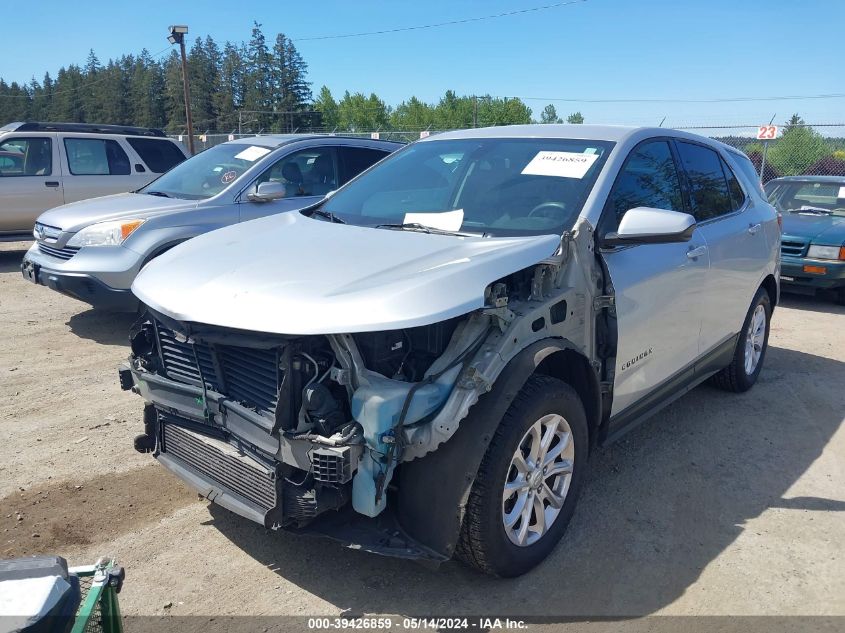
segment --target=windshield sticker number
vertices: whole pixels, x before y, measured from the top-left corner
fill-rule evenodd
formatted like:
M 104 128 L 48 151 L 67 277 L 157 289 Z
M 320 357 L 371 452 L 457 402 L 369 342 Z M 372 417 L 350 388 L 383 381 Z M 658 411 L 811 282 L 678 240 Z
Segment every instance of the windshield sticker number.
M 528 163 L 521 173 L 525 175 L 538 175 L 582 179 L 599 156 L 595 154 L 590 154 L 556 151 L 541 151 Z
M 229 184 L 234 181 L 237 177 L 237 171 L 231 170 L 222 174 L 220 179 L 221 183 L 225 184 Z
M 458 231 L 461 227 L 463 223 L 464 213 L 463 209 L 456 210 L 439 213 L 410 212 L 405 214 L 403 224 L 417 224 L 436 229 L 447 231 Z
M 270 152 L 270 150 L 266 148 L 257 146 L 250 146 L 234 156 L 233 158 L 252 162 L 262 157 Z

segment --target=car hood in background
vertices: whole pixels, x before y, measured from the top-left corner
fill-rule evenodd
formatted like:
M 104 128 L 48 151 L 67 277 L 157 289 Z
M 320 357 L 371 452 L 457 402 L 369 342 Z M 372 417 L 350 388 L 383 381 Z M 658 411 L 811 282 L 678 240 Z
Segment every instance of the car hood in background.
M 43 213 L 38 219 L 39 223 L 59 228 L 64 232 L 72 233 L 97 222 L 127 218 L 147 218 L 160 214 L 196 208 L 198 201 L 169 198 L 144 194 L 123 193 L 79 201 L 57 207 Z
M 804 215 L 792 212 L 782 213 L 783 221 L 783 236 L 808 238 L 812 243 L 838 246 L 845 243 L 845 217 L 826 215 Z
M 559 235 L 510 238 L 461 237 L 336 224 L 292 212 L 231 226 L 191 239 L 155 259 L 140 272 L 131 289 L 144 304 L 174 319 L 252 331 L 296 335 L 346 333 L 395 329 L 428 325 L 483 307 L 485 287 L 502 277 L 542 261 L 553 254 L 559 245 Z

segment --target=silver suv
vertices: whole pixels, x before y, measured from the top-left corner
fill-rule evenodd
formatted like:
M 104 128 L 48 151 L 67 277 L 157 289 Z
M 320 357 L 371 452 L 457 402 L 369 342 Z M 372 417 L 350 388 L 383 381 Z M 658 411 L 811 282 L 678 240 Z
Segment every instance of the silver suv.
M 88 198 L 138 189 L 186 158 L 187 154 L 182 146 L 167 138 L 161 130 L 123 126 L 69 123 L 18 122 L 0 127 L 0 241 L 30 240 L 36 218 L 47 209 Z
M 53 209 L 38 217 L 34 233 L 37 241 L 27 252 L 22 264 L 23 277 L 103 309 L 131 311 L 139 305 L 129 288 L 139 270 L 148 262 L 186 239 L 224 226 L 312 205 L 343 183 L 403 145 L 393 142 L 330 136 L 270 135 L 232 141 L 210 148 L 175 167 L 149 185 L 132 192 L 87 200 Z
M 542 125 L 465 130 L 429 137 L 396 153 L 315 207 L 215 231 L 175 248 L 141 271 L 132 289 L 148 309 L 131 331 L 132 355 L 120 372 L 121 385 L 145 398 L 144 431 L 135 442 L 210 500 L 265 526 L 322 534 L 378 553 L 440 561 L 455 555 L 487 573 L 514 577 L 544 560 L 564 533 L 585 480 L 590 448 L 609 442 L 704 380 L 738 393 L 752 388 L 764 364 L 771 313 L 779 298 L 779 222 L 746 155 L 716 141 L 668 129 Z

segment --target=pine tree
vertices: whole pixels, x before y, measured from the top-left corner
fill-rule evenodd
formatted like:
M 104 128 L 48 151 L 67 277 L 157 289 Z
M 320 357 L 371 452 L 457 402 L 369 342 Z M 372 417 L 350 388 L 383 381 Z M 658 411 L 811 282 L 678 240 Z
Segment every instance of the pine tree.
M 187 133 L 185 111 L 183 85 L 180 55 L 173 50 L 163 63 L 164 87 L 164 109 L 166 121 L 166 128 L 173 133 Z
M 247 46 L 247 66 L 244 97 L 244 109 L 257 113 L 250 116 L 256 118 L 260 129 L 268 129 L 273 118 L 264 113 L 270 110 L 273 104 L 271 90 L 272 64 L 272 57 L 266 43 L 266 39 L 261 29 L 261 24 L 254 22 L 251 38 Z
M 562 123 L 562 119 L 558 117 L 555 106 L 552 104 L 548 104 L 544 109 L 541 114 L 540 123 L 547 124 Z
M 244 64 L 238 48 L 230 42 L 226 42 L 223 51 L 214 94 L 215 110 L 220 121 L 234 128 L 238 122 L 236 110 L 242 108 L 244 89 Z
M 338 104 L 333 97 L 329 88 L 324 85 L 321 89 L 318 97 L 313 104 L 314 109 L 320 113 L 321 117 L 321 126 L 327 131 L 332 131 L 338 127 L 339 123 L 339 119 Z

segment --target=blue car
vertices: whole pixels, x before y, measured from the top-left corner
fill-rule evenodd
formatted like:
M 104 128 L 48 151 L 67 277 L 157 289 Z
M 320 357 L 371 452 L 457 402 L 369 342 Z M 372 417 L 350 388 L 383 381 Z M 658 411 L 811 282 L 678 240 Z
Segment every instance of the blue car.
M 839 303 L 845 305 L 845 176 L 792 176 L 770 180 L 764 187 L 770 202 L 783 214 L 783 231 L 781 241 L 781 284 L 784 291 L 790 290 L 812 294 L 819 290 L 833 290 Z

